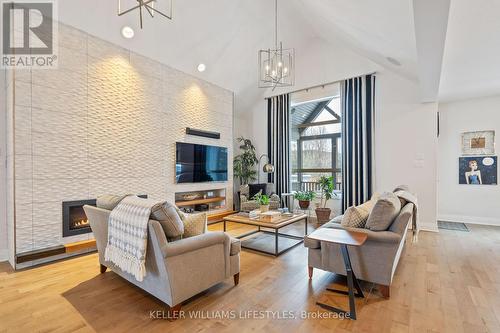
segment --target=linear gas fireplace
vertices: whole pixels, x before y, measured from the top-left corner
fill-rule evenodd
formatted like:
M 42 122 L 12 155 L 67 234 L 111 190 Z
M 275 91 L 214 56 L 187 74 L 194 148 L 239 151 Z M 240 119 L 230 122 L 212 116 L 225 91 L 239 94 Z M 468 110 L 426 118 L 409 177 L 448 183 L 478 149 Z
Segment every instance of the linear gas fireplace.
M 87 199 L 89 200 L 66 201 L 62 202 L 63 220 L 63 237 L 67 237 L 82 234 L 91 233 L 92 231 L 87 217 L 82 206 L 87 205 L 96 206 L 96 199 Z M 138 197 L 147 199 L 149 195 L 145 194 L 137 194 Z
M 82 234 L 88 233 L 92 232 L 89 222 L 83 208 L 84 205 L 89 205 L 96 206 L 96 199 L 90 199 L 88 200 L 68 201 L 62 202 L 63 214 L 63 237 L 67 237 Z

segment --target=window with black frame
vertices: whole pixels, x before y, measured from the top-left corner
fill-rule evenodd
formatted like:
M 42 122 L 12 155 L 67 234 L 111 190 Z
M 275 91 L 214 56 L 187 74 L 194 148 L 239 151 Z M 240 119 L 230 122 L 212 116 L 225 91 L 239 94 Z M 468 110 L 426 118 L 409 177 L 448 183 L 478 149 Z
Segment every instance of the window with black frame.
M 292 170 L 291 183 L 293 191 L 318 191 L 318 182 L 321 176 L 334 176 L 335 190 L 340 190 L 342 185 L 341 172 L 342 161 L 341 144 L 341 107 L 340 96 L 332 96 L 316 100 L 303 102 L 292 105 L 290 110 L 291 114 L 291 156 Z

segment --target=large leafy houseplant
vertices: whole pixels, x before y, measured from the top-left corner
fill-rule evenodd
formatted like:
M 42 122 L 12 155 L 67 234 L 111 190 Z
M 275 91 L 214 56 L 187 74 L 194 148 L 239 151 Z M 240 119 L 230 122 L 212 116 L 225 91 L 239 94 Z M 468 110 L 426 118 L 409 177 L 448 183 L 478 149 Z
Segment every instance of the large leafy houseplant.
M 246 139 L 243 137 L 241 137 L 236 140 L 240 143 L 241 154 L 234 157 L 233 165 L 234 175 L 239 180 L 241 185 L 249 183 L 257 178 L 257 172 L 254 167 L 258 162 L 256 155 L 256 150 L 250 139 Z
M 331 214 L 331 209 L 326 207 L 327 202 L 331 199 L 333 195 L 334 185 L 334 177 L 332 176 L 328 177 L 322 176 L 319 181 L 319 185 L 321 192 L 320 202 L 318 207 L 315 210 L 318 221 L 320 223 L 328 222 Z

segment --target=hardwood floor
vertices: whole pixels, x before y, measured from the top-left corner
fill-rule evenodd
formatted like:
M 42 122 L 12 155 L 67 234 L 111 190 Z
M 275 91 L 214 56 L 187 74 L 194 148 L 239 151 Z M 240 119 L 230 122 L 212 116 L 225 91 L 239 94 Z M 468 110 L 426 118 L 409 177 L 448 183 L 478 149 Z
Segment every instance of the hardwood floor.
M 165 319 L 150 319 L 150 311 L 167 311 L 163 304 L 109 271 L 100 275 L 97 253 L 14 273 L 5 263 L 0 265 L 0 331 L 27 332 L 96 332 L 159 331 L 191 332 L 195 331 L 220 332 L 284 332 L 414 332 L 500 332 L 500 228 L 470 225 L 471 233 L 443 230 L 439 233 L 421 232 L 418 244 L 408 241 L 395 277 L 389 300 L 382 298 L 380 292 L 370 284 L 363 283 L 368 298 L 357 300 L 358 321 L 335 319 L 301 319 L 301 311 L 308 311 L 311 317 L 329 313 L 314 305 L 317 299 L 342 307 L 347 307 L 347 297 L 324 292 L 325 288 L 337 279 L 333 274 L 315 270 L 312 281 L 308 280 L 307 251 L 302 245 L 277 258 L 242 251 L 240 282 L 235 288 L 232 278 L 191 299 L 183 305 L 184 315 L 196 314 L 213 316 L 218 310 L 231 311 L 237 315 L 253 311 L 276 311 L 275 315 L 297 315 L 297 319 L 230 319 L 226 318 L 200 319 L 181 319 L 172 322 Z M 236 233 L 244 232 L 247 227 L 231 226 L 230 231 Z M 220 224 L 210 229 L 222 228 Z

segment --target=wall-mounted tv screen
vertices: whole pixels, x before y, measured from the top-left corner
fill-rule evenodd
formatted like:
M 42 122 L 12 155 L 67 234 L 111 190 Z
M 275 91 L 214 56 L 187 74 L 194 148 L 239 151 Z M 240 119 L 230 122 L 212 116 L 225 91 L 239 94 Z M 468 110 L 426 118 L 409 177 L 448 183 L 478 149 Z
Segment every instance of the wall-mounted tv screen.
M 228 177 L 228 159 L 227 148 L 221 147 L 195 144 L 176 142 L 176 183 L 183 183 L 210 182 L 227 181 Z

